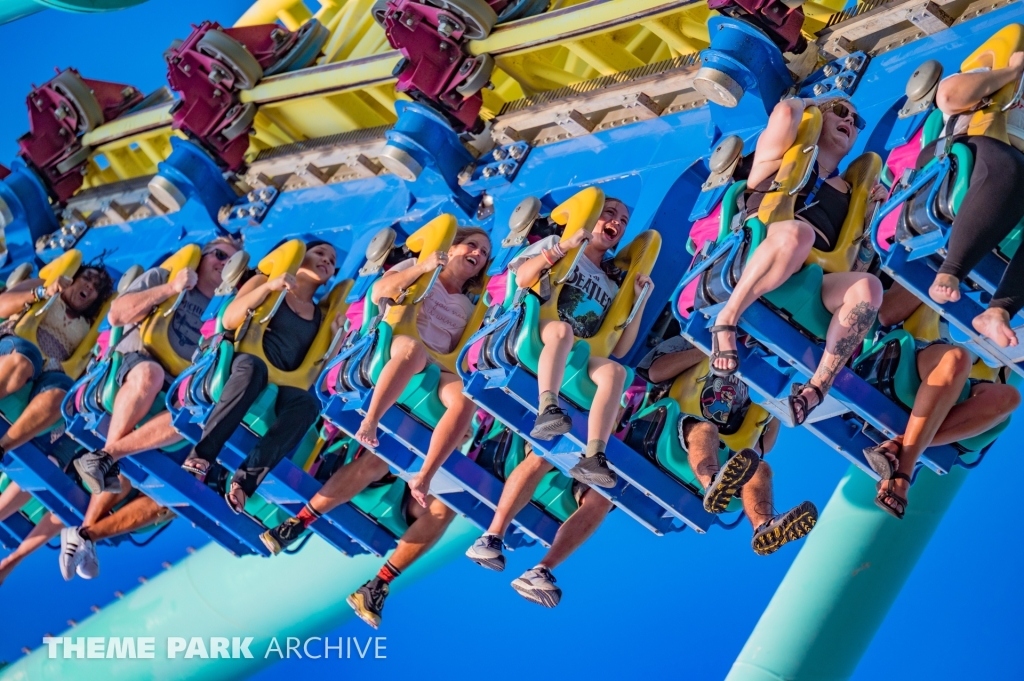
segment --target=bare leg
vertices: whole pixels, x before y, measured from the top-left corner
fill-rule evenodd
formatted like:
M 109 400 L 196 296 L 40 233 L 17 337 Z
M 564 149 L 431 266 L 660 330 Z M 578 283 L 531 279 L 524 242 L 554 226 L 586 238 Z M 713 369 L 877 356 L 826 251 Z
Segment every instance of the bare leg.
M 128 533 L 174 516 L 173 512 L 169 509 L 161 506 L 147 496 L 140 495 L 114 513 L 105 515 L 96 522 L 87 526 L 90 539 L 96 542 L 116 536 Z
M 388 562 L 400 571 L 404 571 L 410 567 L 438 541 L 455 516 L 454 512 L 440 501 L 431 496 L 427 500 L 426 508 L 415 505 L 411 508 L 411 512 L 416 518 L 403 535 Z
M 29 441 L 56 423 L 61 417 L 60 406 L 67 392 L 59 389 L 52 389 L 38 395 L 30 401 L 23 412 L 0 439 L 0 446 L 5 451 L 13 450 Z
M 648 370 L 648 375 L 652 383 L 661 383 L 677 377 L 685 371 L 700 363 L 706 356 L 700 349 L 692 349 L 679 352 L 674 352 L 661 356 L 653 362 Z
M 617 421 L 619 410 L 619 403 L 623 395 L 626 372 L 622 366 L 612 360 L 600 357 L 590 357 L 588 371 L 591 380 L 598 386 L 588 416 L 588 439 L 607 442 Z
M 763 459 L 758 466 L 752 479 L 744 485 L 741 491 L 741 498 L 745 514 L 755 530 L 760 526 L 772 519 L 773 503 L 772 472 L 770 467 Z
M 514 470 L 505 483 L 498 505 L 487 532 L 496 536 L 503 537 L 513 519 L 529 502 L 541 480 L 554 466 L 541 457 L 531 452 Z
M 32 362 L 23 355 L 14 352 L 10 354 L 0 356 L 0 399 L 20 390 L 33 377 L 34 369 Z
M 705 490 L 708 488 L 720 467 L 718 458 L 719 442 L 719 433 L 717 427 L 710 423 L 702 421 L 688 421 L 683 428 L 686 439 L 688 462 L 692 470 Z
M 389 469 L 388 464 L 382 459 L 368 452 L 364 452 L 361 456 L 337 470 L 314 496 L 309 503 L 317 513 L 324 514 L 342 504 L 346 503 L 372 483 L 387 474 Z
M 101 519 L 109 514 L 113 507 L 125 499 L 131 490 L 131 482 L 121 474 L 120 479 L 122 487 L 122 491 L 118 493 L 104 492 L 91 495 L 88 507 L 82 523 L 82 527 L 90 527 Z
M 590 538 L 613 507 L 612 502 L 592 490 L 588 490 L 583 496 L 579 507 L 560 527 L 550 548 L 539 564 L 552 570 L 562 563 Z
M 171 425 L 171 412 L 164 411 L 112 444 L 108 442 L 104 449 L 109 454 L 116 460 L 138 453 L 167 447 L 180 442 L 183 438 Z
M 416 502 L 425 507 L 431 480 L 444 462 L 456 447 L 465 440 L 476 409 L 475 404 L 462 393 L 462 380 L 457 376 L 442 370 L 439 385 L 439 396 L 446 409 L 436 426 L 431 437 L 426 457 L 420 471 L 408 482 L 412 496 Z
M 538 363 L 538 385 L 540 393 L 551 392 L 557 395 L 561 386 L 568 357 L 575 340 L 571 327 L 565 322 L 549 320 L 540 322 L 540 333 L 543 346 Z
M 132 431 L 151 409 L 156 398 L 163 386 L 164 372 L 161 366 L 155 362 L 148 361 L 135 366 L 127 375 L 115 398 L 107 436 L 107 447 L 115 447 L 119 440 Z
M 29 555 L 41 547 L 58 534 L 64 526 L 52 513 L 46 513 L 35 527 L 17 549 L 0 561 L 0 585 L 6 579 L 17 565 Z
M 393 338 L 390 359 L 382 369 L 372 394 L 367 413 L 354 437 L 363 447 L 374 448 L 379 445 L 376 435 L 378 421 L 388 409 L 393 406 L 413 376 L 425 368 L 429 358 L 427 351 L 419 341 L 413 338 L 399 335 Z
M 872 275 L 845 272 L 826 274 L 823 279 L 822 290 L 822 303 L 833 315 L 827 334 L 825 350 L 816 372 L 809 381 L 810 385 L 817 386 L 824 395 L 829 391 L 835 378 L 862 342 L 864 337 L 873 324 L 882 299 L 882 287 L 878 279 Z M 808 387 L 802 393 L 810 408 L 818 403 L 817 395 Z
M 759 297 L 781 286 L 787 279 L 800 270 L 813 245 L 815 236 L 813 229 L 806 223 L 796 220 L 787 220 L 768 225 L 767 236 L 754 252 L 732 294 L 716 319 L 715 325 L 735 325 L 744 311 Z M 736 350 L 735 334 L 718 333 L 719 350 Z M 735 369 L 734 360 L 722 358 L 716 361 L 714 366 L 721 370 Z
M 12 480 L 0 495 L 0 521 L 7 519 L 9 517 L 33 498 L 31 493 L 23 491 L 18 484 Z
M 973 387 L 969 398 L 963 402 L 952 407 L 930 444 L 936 446 L 948 444 L 981 434 L 998 425 L 1018 407 L 1021 401 L 1020 393 L 1015 387 L 1003 384 L 981 383 Z
M 1014 347 L 1018 345 L 1017 337 L 1010 325 L 1010 315 L 1006 309 L 990 307 L 972 320 L 972 326 L 981 334 L 1001 347 Z

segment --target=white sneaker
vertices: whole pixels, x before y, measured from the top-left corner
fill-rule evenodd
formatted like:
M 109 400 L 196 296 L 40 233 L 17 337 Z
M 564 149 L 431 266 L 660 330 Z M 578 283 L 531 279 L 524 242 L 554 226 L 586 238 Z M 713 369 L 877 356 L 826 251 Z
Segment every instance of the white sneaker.
M 78 564 L 76 570 L 77 574 L 84 579 L 92 579 L 99 575 L 99 566 L 95 543 L 91 540 L 84 540 L 81 543 L 78 553 Z
M 75 575 L 80 559 L 79 551 L 83 542 L 78 533 L 79 528 L 75 526 L 63 528 L 60 532 L 61 547 L 58 556 L 60 571 L 65 581 L 70 581 Z

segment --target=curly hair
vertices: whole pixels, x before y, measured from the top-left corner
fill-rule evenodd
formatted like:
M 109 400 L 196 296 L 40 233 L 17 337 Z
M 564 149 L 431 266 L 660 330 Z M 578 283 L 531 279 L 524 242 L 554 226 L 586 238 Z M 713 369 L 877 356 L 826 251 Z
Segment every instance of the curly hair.
M 97 294 L 96 298 L 90 306 L 81 312 L 81 316 L 91 323 L 93 323 L 100 313 L 104 305 L 114 292 L 114 283 L 108 271 L 104 267 L 92 265 L 86 265 L 78 269 L 72 280 L 76 281 L 87 272 L 94 272 L 96 276 L 95 286 Z

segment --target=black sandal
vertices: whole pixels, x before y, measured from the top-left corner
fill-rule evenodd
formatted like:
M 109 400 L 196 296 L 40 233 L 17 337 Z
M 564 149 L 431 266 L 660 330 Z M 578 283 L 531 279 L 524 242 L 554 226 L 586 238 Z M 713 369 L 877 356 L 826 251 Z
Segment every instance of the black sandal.
M 721 377 L 728 377 L 734 375 L 739 367 L 739 355 L 737 350 L 720 350 L 719 347 L 717 334 L 723 332 L 730 332 L 736 335 L 734 339 L 738 348 L 738 328 L 734 325 L 717 325 L 711 327 L 709 330 L 712 335 L 712 352 L 710 356 L 710 370 L 713 375 Z M 735 366 L 730 369 L 720 369 L 715 366 L 715 361 L 719 359 L 732 360 Z
M 864 448 L 863 453 L 868 463 L 883 481 L 892 479 L 896 473 L 899 466 L 899 457 L 902 452 L 902 446 L 899 442 L 889 439 L 873 447 Z
M 794 426 L 800 426 L 805 422 L 814 409 L 821 405 L 824 400 L 824 395 L 818 387 L 810 383 L 804 384 L 793 384 L 791 387 L 791 394 L 788 399 L 788 404 L 789 410 Z M 818 398 L 818 402 L 812 407 L 808 407 L 808 399 L 801 394 L 808 388 L 812 389 L 816 394 Z M 796 409 L 798 405 L 802 413 L 802 418 L 797 418 Z
M 895 490 L 896 484 L 895 480 L 900 479 L 910 482 L 910 476 L 901 472 L 896 472 L 891 479 L 885 480 L 879 483 L 878 492 L 875 499 L 876 506 L 897 519 L 903 520 L 908 503 L 907 498 L 898 495 Z M 896 506 L 890 504 L 890 502 L 895 502 Z

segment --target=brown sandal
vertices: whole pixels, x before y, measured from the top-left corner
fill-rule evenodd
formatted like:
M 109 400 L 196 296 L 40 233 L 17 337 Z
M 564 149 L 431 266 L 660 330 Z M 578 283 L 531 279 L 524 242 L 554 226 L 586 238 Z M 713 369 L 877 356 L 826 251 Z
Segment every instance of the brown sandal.
M 885 480 L 879 483 L 878 492 L 875 499 L 876 506 L 895 518 L 903 520 L 907 506 L 907 498 L 900 496 L 896 491 L 896 480 L 901 479 L 910 482 L 910 476 L 901 472 L 896 472 L 891 479 Z
M 893 478 L 899 468 L 899 458 L 902 452 L 902 445 L 897 441 L 889 439 L 873 447 L 864 448 L 863 453 L 868 463 L 875 472 L 879 474 L 881 481 L 889 480 Z

